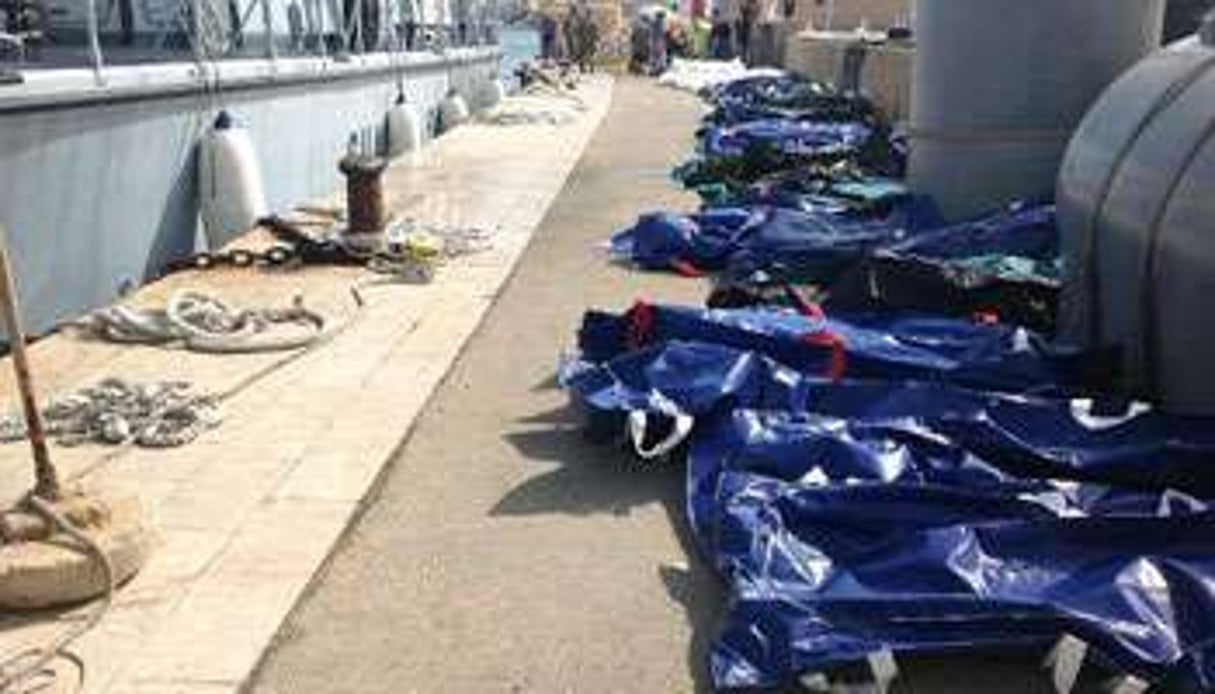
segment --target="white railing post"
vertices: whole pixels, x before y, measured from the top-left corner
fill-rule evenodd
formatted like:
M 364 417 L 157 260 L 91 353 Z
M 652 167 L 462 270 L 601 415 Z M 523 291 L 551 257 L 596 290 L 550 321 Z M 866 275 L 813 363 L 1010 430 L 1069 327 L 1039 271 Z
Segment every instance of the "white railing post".
M 363 0 L 354 0 L 352 11 L 353 17 L 347 19 L 353 22 L 354 27 L 353 34 L 355 45 L 355 52 L 361 54 L 365 52 L 363 19 Z
M 202 14 L 203 8 L 203 2 L 208 0 L 190 0 L 191 22 L 190 30 L 192 39 L 191 43 L 196 63 L 201 68 L 208 58 L 208 52 L 209 48 L 205 45 L 207 40 L 205 34 Z
M 265 57 L 271 62 L 275 62 L 277 58 L 277 52 L 273 27 L 273 12 L 270 4 L 271 0 L 260 0 L 266 45 L 266 53 Z
M 104 65 L 102 52 L 100 44 L 99 29 L 96 4 L 96 0 L 86 0 L 86 7 L 87 15 L 86 19 L 89 44 L 89 54 L 96 84 L 100 86 L 104 83 L 102 69 Z

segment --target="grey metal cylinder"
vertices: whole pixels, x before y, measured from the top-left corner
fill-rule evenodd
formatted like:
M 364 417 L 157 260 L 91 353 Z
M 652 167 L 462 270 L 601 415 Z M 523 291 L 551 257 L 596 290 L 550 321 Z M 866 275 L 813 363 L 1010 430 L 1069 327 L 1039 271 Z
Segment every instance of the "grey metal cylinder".
M 1112 86 L 1083 122 L 1071 143 L 1060 175 L 1057 196 L 1067 273 L 1061 304 L 1061 339 L 1082 346 L 1115 348 L 1121 357 L 1125 388 L 1132 394 L 1148 398 L 1175 412 L 1215 414 L 1215 324 L 1207 304 L 1215 298 L 1215 48 L 1193 39 L 1163 50 L 1139 65 Z
M 1125 70 L 1159 46 L 1166 0 L 917 0 L 915 19 L 917 51 L 913 68 L 910 181 L 915 191 L 932 195 L 947 217 L 955 219 L 983 213 L 1018 199 L 1050 197 L 1069 136 L 1101 92 Z

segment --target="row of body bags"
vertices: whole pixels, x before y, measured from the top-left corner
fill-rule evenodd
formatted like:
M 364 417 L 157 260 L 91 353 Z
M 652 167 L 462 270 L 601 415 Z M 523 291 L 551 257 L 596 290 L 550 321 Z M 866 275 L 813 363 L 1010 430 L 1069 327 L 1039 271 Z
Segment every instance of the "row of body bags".
M 838 91 L 826 84 L 787 73 L 738 79 L 706 91 L 703 95 L 711 108 L 697 134 L 697 150 L 691 159 L 674 171 L 676 179 L 707 197 L 730 197 L 766 176 L 844 164 L 856 165 L 872 173 L 897 174 L 906 169 L 906 139 L 891 131 L 866 96 Z
M 675 171 L 676 178 L 701 194 L 706 206 L 698 213 L 649 212 L 610 240 L 613 258 L 649 270 L 666 270 L 694 276 L 713 274 L 719 286 L 708 303 L 715 307 L 781 302 L 783 284 L 806 285 L 827 305 L 838 310 L 919 309 L 954 315 L 983 315 L 1053 334 L 1061 269 L 1053 206 L 1046 204 L 1016 206 L 957 224 L 945 225 L 930 200 L 911 194 L 897 177 L 905 164 L 905 143 L 893 134 L 864 95 L 843 93 L 815 80 L 780 72 L 726 82 L 704 92 L 710 110 L 697 134 L 697 155 Z
M 696 213 L 661 212 L 643 215 L 636 224 L 614 235 L 609 244 L 612 257 L 648 270 L 668 270 L 690 275 L 714 274 L 718 286 L 729 294 L 753 297 L 742 305 L 769 302 L 767 287 L 811 286 L 825 306 L 848 312 L 894 309 L 933 311 L 956 316 L 987 314 L 1049 335 L 1054 333 L 1057 300 L 1062 273 L 1054 205 L 1019 205 L 963 223 L 944 225 L 931 202 L 905 193 L 892 183 L 867 196 L 845 186 L 817 203 L 802 202 L 803 208 L 758 204 L 735 207 L 711 207 Z M 713 296 L 710 306 L 739 306 L 738 299 L 726 305 Z
M 1024 328 L 907 314 L 825 316 L 812 310 L 768 309 L 706 310 L 639 304 L 623 314 L 589 312 L 579 333 L 579 355 L 563 364 L 561 379 L 598 430 L 624 431 L 640 457 L 687 460 L 687 513 L 697 543 L 729 587 L 730 599 L 710 656 L 713 679 L 719 688 L 776 686 L 880 655 L 1050 645 L 1065 636 L 1110 664 L 1131 692 L 1158 684 L 1172 691 L 1204 691 L 1215 685 L 1215 525 L 1209 501 L 1215 497 L 1215 427 L 1207 420 L 1167 416 L 1135 403 L 1105 402 L 1093 396 L 1084 355 L 1057 352 Z

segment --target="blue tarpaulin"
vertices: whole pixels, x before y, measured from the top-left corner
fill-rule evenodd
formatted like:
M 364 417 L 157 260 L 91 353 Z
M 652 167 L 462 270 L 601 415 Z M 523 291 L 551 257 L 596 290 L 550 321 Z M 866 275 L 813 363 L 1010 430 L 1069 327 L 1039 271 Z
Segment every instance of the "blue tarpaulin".
M 783 684 L 802 674 L 861 659 L 879 652 L 912 653 L 1049 643 L 1065 634 L 1079 637 L 1130 674 L 1150 682 L 1170 678 L 1172 691 L 1209 691 L 1215 681 L 1210 670 L 1215 601 L 1214 517 L 1197 503 L 1158 504 L 1148 497 L 1106 513 L 1100 506 L 1045 493 L 873 483 L 803 483 L 740 471 L 722 472 L 712 502 L 718 513 L 710 526 L 718 545 L 715 559 L 732 592 L 725 620 L 710 657 L 714 680 L 721 688 Z
M 864 146 L 874 132 L 868 125 L 858 123 L 827 123 L 808 121 L 758 120 L 733 125 L 721 126 L 706 126 L 701 135 L 702 155 L 708 157 L 740 157 L 757 147 L 766 147 L 787 155 L 814 157 L 842 156 L 854 153 Z
M 1004 645 L 1047 644 L 1065 633 L 1079 636 L 1130 674 L 1152 681 L 1167 677 L 1193 690 L 1211 685 L 1206 645 L 1215 635 L 1215 620 L 1209 620 L 1215 569 L 1208 500 L 1215 491 L 1215 432 L 1205 420 L 1170 417 L 1135 406 L 1103 412 L 1092 401 L 983 393 L 949 384 L 908 381 L 831 381 L 790 368 L 757 353 L 708 342 L 668 340 L 601 360 L 584 360 L 568 366 L 562 379 L 580 401 L 597 413 L 643 413 L 660 421 L 677 413 L 696 418 L 688 455 L 688 509 L 697 541 L 732 588 L 730 606 L 710 663 L 716 683 L 723 688 L 777 684 L 882 650 L 917 652 Z
M 891 205 L 891 210 L 881 217 L 854 214 L 850 209 L 813 212 L 777 207 L 720 207 L 693 214 L 657 213 L 642 216 L 634 226 L 614 235 L 610 244 L 613 255 L 651 270 L 668 270 L 688 267 L 703 271 L 720 271 L 732 268 L 734 273 L 779 267 L 785 272 L 829 280 L 845 267 L 873 250 L 901 240 L 935 220 L 935 211 L 913 197 Z
M 902 182 L 893 179 L 842 172 L 825 175 L 819 171 L 802 169 L 763 177 L 747 187 L 707 203 L 705 207 L 783 207 L 811 213 L 876 217 L 889 213 L 897 207 L 908 203 L 914 196 Z M 921 197 L 917 199 L 922 208 L 922 228 L 934 228 L 939 225 L 939 217 L 928 199 Z
M 882 435 L 942 451 L 950 445 L 983 457 L 1005 473 L 1033 477 L 1101 482 L 1158 490 L 1172 489 L 1215 498 L 1215 431 L 1207 420 L 1172 416 L 1084 398 L 1069 399 L 984 392 L 939 382 L 872 380 L 828 380 L 817 374 L 798 371 L 758 353 L 717 344 L 689 341 L 672 341 L 623 353 L 604 362 L 580 361 L 568 366 L 562 379 L 579 400 L 599 413 L 643 412 L 656 415 L 677 412 L 699 417 L 723 410 L 740 409 L 812 415 L 834 421 L 820 432 L 837 434 L 841 451 L 859 436 Z M 795 436 L 775 443 L 793 453 L 800 446 Z M 885 460 L 886 469 L 899 469 L 898 457 Z
M 1072 389 L 1081 384 L 1086 374 L 1083 354 L 1055 350 L 1032 333 L 1019 327 L 916 314 L 876 314 L 830 317 L 777 309 L 701 309 L 640 303 L 624 314 L 587 311 L 579 335 L 579 346 L 588 361 L 600 362 L 641 346 L 674 340 L 716 344 L 756 352 L 802 372 L 841 377 L 943 381 L 981 389 L 1023 393 L 1046 393 Z
M 825 83 L 786 73 L 779 75 L 754 76 L 727 82 L 703 95 L 713 108 L 706 121 L 715 123 L 730 124 L 765 119 L 797 120 L 823 122 L 838 122 L 842 121 L 871 122 L 877 115 L 872 103 L 861 95 L 841 93 Z
M 653 213 L 611 239 L 613 253 L 648 269 L 722 273 L 720 279 L 780 290 L 755 293 L 761 304 L 780 294 L 784 307 L 713 310 L 639 303 L 623 314 L 589 311 L 579 331 L 579 354 L 563 364 L 560 377 L 595 431 L 626 437 L 640 458 L 687 461 L 687 514 L 697 545 L 728 587 L 729 602 L 709 658 L 713 682 L 720 689 L 784 686 L 803 677 L 889 653 L 941 653 L 1007 647 L 1048 648 L 1064 636 L 1081 640 L 1113 671 L 1168 691 L 1215 691 L 1215 421 L 1163 414 L 1142 403 L 1111 400 L 1101 391 L 1112 383 L 1095 356 L 1057 350 L 1038 333 L 998 320 L 1008 314 L 1038 325 L 1051 325 L 1060 243 L 1052 205 L 1021 205 L 961 224 L 943 226 L 931 205 L 877 175 L 872 162 L 898 163 L 895 143 L 866 102 L 789 74 L 745 79 L 713 89 L 705 98 L 715 107 L 700 134 L 700 156 L 676 174 L 719 202 L 695 214 Z M 882 310 L 825 313 L 789 284 L 831 285 L 832 301 Z
M 884 214 L 875 216 L 858 212 L 849 202 L 849 188 L 843 184 L 811 197 L 802 197 L 809 209 L 762 205 L 714 207 L 695 214 L 655 213 L 642 216 L 637 224 L 614 235 L 611 242 L 612 255 L 651 270 L 668 270 L 685 264 L 707 271 L 730 270 L 735 277 L 744 272 L 764 271 L 797 282 L 824 282 L 834 278 L 840 270 L 878 251 L 889 257 L 933 259 L 963 263 L 972 258 L 1022 259 L 1050 265 L 1059 257 L 1058 234 L 1053 205 L 1020 206 L 958 224 L 940 227 L 938 212 L 929 201 L 910 195 L 882 197 Z M 761 188 L 750 194 L 779 196 L 779 188 L 765 193 Z
M 1056 219 L 1056 210 L 1054 204 L 1041 204 L 1031 205 L 1019 204 L 1006 209 L 968 221 L 924 232 L 888 248 L 891 253 L 938 259 L 962 259 L 979 256 L 998 255 L 1028 258 L 1039 260 L 1052 260 L 1059 256 L 1059 237 Z

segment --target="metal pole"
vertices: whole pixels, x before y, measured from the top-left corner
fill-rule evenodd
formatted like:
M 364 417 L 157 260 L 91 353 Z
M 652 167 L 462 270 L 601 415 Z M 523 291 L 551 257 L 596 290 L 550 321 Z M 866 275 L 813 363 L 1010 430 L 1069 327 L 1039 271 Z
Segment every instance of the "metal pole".
M 331 3 L 331 8 L 335 13 L 338 33 L 340 45 L 335 54 L 335 59 L 342 60 L 349 58 L 350 28 L 350 21 L 346 14 L 343 0 L 337 0 Z
M 305 2 L 315 2 L 315 7 L 317 20 L 316 27 L 316 32 L 318 43 L 319 53 L 322 58 L 328 57 L 328 49 L 326 45 L 326 38 L 325 27 L 326 23 L 327 9 L 332 9 L 331 5 L 329 6 L 322 6 L 319 0 L 305 0 Z M 309 31 L 312 32 L 312 26 L 310 25 Z
M 270 0 L 261 0 L 262 14 L 265 35 L 266 47 L 266 58 L 272 62 L 276 61 L 277 53 L 273 28 L 273 13 L 270 4 Z
M 103 81 L 102 73 L 103 63 L 103 57 L 100 45 L 99 32 L 99 27 L 96 4 L 95 0 L 87 0 L 86 5 L 87 18 L 86 17 L 89 46 L 90 59 L 94 74 L 96 84 L 101 85 Z
M 204 25 L 202 16 L 203 0 L 190 0 L 191 16 L 191 30 L 193 41 L 192 41 L 196 62 L 201 66 L 207 59 L 211 47 L 205 45 L 209 43 L 204 35 Z
M 61 499 L 61 486 L 57 472 L 50 458 L 42 417 L 29 364 L 17 293 L 8 251 L 7 232 L 0 225 L 0 313 L 11 344 L 13 368 L 26 421 L 35 467 L 35 480 L 34 495 L 52 502 Z
M 353 18 L 348 18 L 348 22 L 353 20 L 354 26 L 353 34 L 355 43 L 355 52 L 361 54 L 365 52 L 363 19 L 363 0 L 355 0 L 353 6 Z

